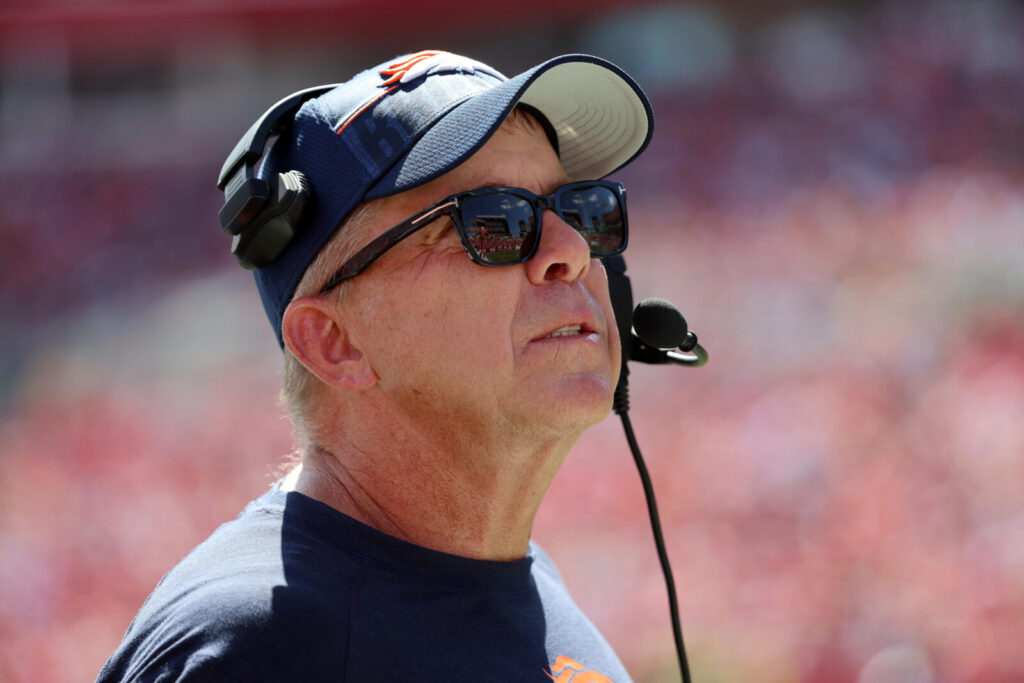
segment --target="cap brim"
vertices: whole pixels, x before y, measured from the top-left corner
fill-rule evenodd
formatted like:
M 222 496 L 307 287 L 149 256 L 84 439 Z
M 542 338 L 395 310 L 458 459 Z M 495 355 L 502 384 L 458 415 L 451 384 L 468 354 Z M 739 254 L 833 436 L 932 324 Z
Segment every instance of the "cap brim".
M 442 175 L 464 162 L 490 138 L 517 104 L 521 102 L 535 108 L 545 116 L 558 136 L 560 161 L 569 178 L 574 181 L 601 178 L 629 163 L 647 146 L 653 131 L 653 114 L 650 104 L 640 88 L 627 74 L 609 62 L 589 55 L 566 55 L 555 58 L 460 103 L 424 132 L 422 136 L 366 194 L 365 199 L 374 199 L 410 189 Z

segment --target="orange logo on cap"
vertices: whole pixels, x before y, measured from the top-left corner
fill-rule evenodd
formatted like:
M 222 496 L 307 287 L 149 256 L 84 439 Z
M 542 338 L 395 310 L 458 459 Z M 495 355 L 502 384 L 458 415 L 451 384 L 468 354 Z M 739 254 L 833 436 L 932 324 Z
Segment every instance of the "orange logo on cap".
M 445 51 L 427 50 L 412 55 L 383 69 L 379 73 L 383 81 L 379 87 L 388 87 L 400 84 L 406 84 L 426 76 L 442 73 L 460 73 L 473 75 L 483 73 L 504 81 L 506 77 L 491 67 L 478 61 Z
M 611 679 L 599 672 L 587 669 L 580 663 L 566 656 L 557 656 L 556 662 L 551 666 L 551 672 L 546 672 L 549 678 L 556 683 L 614 683 Z
M 404 60 L 388 65 L 388 67 L 379 71 L 380 75 L 384 81 L 379 86 L 386 87 L 392 85 L 401 81 L 403 77 L 407 75 L 413 67 L 423 61 L 442 54 L 449 54 L 442 51 L 434 50 L 425 50 L 412 55 Z
M 483 73 L 505 81 L 506 77 L 492 68 L 475 60 L 444 51 L 434 50 L 427 50 L 413 54 L 378 71 L 382 81 L 378 86 L 384 90 L 375 95 L 338 123 L 336 132 L 340 134 L 357 117 L 384 97 L 401 86 L 423 77 L 441 73 L 459 73 L 470 74 Z

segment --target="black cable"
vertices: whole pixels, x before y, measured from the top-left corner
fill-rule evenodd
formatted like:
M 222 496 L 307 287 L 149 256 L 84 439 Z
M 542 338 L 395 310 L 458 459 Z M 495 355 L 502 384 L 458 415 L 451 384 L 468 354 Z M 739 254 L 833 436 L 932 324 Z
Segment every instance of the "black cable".
M 618 410 L 629 445 L 641 479 L 656 547 L 666 584 L 674 639 L 683 683 L 691 683 L 691 679 L 683 640 L 674 581 L 663 536 L 653 488 L 648 471 L 644 462 L 627 413 L 629 400 L 623 396 L 619 400 L 625 403 L 627 410 Z
M 625 433 L 642 482 L 653 534 L 667 589 L 674 639 L 683 683 L 692 683 L 683 641 L 674 582 L 664 541 L 652 485 L 629 419 L 628 363 L 632 360 L 660 363 L 681 361 L 687 365 L 703 365 L 707 360 L 707 353 L 695 343 L 692 352 L 694 356 L 681 356 L 673 351 L 665 352 L 647 347 L 632 332 L 632 318 L 634 314 L 632 290 L 624 259 L 618 255 L 604 259 L 612 305 L 622 345 L 622 357 L 621 370 L 613 401 L 613 409 L 621 417 Z

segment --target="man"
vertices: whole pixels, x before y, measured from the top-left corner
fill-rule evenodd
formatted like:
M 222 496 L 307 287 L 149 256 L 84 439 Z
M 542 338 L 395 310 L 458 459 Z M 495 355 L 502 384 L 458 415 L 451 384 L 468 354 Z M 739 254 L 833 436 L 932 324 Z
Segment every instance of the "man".
M 442 52 L 424 52 L 382 64 L 341 85 L 308 91 L 276 106 L 241 141 L 221 173 L 227 199 L 221 222 L 236 235 L 234 250 L 242 264 L 255 268 L 260 295 L 285 354 L 284 392 L 303 460 L 292 472 L 192 552 L 159 583 L 100 675 L 100 680 L 380 681 L 622 681 L 630 679 L 609 645 L 572 601 L 550 559 L 529 540 L 534 516 L 562 460 L 585 429 L 608 415 L 620 367 L 620 346 L 601 256 L 619 253 L 626 244 L 625 195 L 618 183 L 597 180 L 633 159 L 648 143 L 653 122 L 649 104 L 637 85 L 613 65 L 585 55 L 556 58 L 510 80 L 481 63 Z

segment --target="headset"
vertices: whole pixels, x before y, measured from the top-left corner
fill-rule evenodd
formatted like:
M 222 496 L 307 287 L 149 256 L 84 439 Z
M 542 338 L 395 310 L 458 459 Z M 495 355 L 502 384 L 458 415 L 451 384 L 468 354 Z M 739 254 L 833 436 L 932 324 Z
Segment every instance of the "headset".
M 279 137 L 287 128 L 297 110 L 308 100 L 335 88 L 338 83 L 304 89 L 282 99 L 265 112 L 248 130 L 236 144 L 223 165 L 216 186 L 225 193 L 225 202 L 219 213 L 222 229 L 233 237 L 231 252 L 245 269 L 254 270 L 267 266 L 279 256 L 300 230 L 302 217 L 313 197 L 313 191 L 305 175 L 296 169 L 272 174 L 269 179 L 262 176 L 266 160 Z

